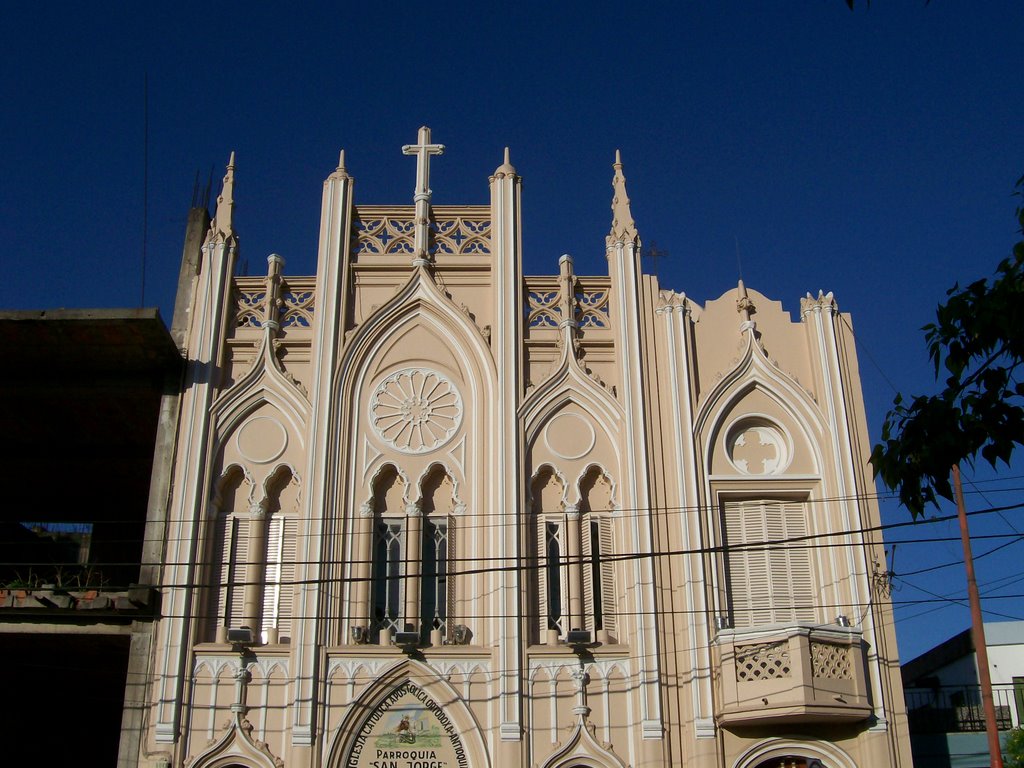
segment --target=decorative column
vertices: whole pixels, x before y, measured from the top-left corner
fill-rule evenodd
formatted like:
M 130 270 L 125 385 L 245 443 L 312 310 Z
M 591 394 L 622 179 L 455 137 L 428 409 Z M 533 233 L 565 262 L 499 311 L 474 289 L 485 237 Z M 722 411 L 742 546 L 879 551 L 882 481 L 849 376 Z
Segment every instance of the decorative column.
M 254 642 L 258 642 L 262 631 L 261 618 L 263 591 L 266 570 L 267 538 L 267 512 L 268 500 L 264 500 L 250 507 L 243 605 L 243 625 L 252 629 Z
M 583 580 L 581 560 L 580 511 L 576 505 L 567 505 L 565 510 L 566 528 L 566 560 L 568 564 L 568 625 L 566 631 L 583 628 L 583 615 L 582 594 Z
M 364 642 L 370 627 L 372 619 L 369 601 L 370 591 L 370 581 L 372 576 L 374 508 L 372 502 L 365 502 L 359 507 L 358 514 L 354 521 L 352 554 L 353 560 L 350 572 L 353 580 L 352 595 L 348 611 L 353 627 L 358 626 L 362 627 L 363 637 L 359 642 Z M 358 639 L 350 632 L 349 641 Z
M 422 525 L 423 521 L 421 501 L 417 500 L 406 505 L 406 530 L 405 553 L 406 557 L 404 577 L 405 593 L 404 592 L 403 630 L 419 632 L 420 626 L 421 562 L 422 552 Z

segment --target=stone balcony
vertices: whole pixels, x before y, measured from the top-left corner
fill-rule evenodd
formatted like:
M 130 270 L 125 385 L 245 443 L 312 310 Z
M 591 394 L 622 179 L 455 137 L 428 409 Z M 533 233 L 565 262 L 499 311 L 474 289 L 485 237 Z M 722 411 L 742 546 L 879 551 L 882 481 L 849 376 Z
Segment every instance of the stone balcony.
M 834 626 L 794 624 L 719 631 L 713 641 L 714 668 L 718 670 L 716 682 L 716 714 L 718 723 L 724 725 L 757 725 L 776 722 L 794 723 L 860 721 L 871 714 L 861 633 L 859 629 Z

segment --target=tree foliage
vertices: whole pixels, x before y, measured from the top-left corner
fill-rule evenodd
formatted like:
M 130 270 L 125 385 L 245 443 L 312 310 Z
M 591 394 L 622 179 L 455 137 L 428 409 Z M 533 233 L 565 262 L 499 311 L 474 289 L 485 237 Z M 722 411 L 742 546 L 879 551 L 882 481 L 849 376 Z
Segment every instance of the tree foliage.
M 874 447 L 871 457 L 874 472 L 890 489 L 898 491 L 901 503 L 915 516 L 923 513 L 927 503 L 937 504 L 937 496 L 953 499 L 949 477 L 952 466 L 965 461 L 972 465 L 978 455 L 994 467 L 1000 462 L 1008 464 L 1015 448 L 1024 444 L 1024 382 L 1020 373 L 1024 364 L 1024 240 L 1015 244 L 1011 256 L 1000 262 L 992 279 L 981 279 L 963 288 L 957 284 L 947 292 L 947 300 L 937 308 L 936 321 L 922 328 L 938 381 L 945 371 L 945 388 L 937 394 L 916 396 L 908 403 L 898 394 L 883 424 L 882 442 Z M 1018 223 L 1024 234 L 1024 208 L 1017 208 Z M 1024 190 L 1024 176 L 1017 183 L 1018 195 Z
M 1024 768 L 1024 726 L 1018 726 L 1010 731 L 1007 737 L 1004 748 L 1005 768 Z

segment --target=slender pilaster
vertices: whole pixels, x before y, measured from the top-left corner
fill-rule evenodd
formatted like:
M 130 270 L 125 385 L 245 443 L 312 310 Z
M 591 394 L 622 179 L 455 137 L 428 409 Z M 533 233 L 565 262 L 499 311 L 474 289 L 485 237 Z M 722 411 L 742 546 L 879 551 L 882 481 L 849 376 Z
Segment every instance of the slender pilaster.
M 710 642 L 713 630 L 707 625 L 706 581 L 715 575 L 704 570 L 701 549 L 701 531 L 702 527 L 698 464 L 692 429 L 680 428 L 672 430 L 680 471 L 675 474 L 678 502 L 684 512 L 674 516 L 679 524 L 681 550 L 692 554 L 684 555 L 683 586 L 686 614 L 687 657 L 693 682 L 690 688 L 694 733 L 698 739 L 714 738 L 716 731 L 712 709 Z M 692 342 L 692 325 L 688 300 L 684 294 L 671 294 L 657 311 L 665 319 L 672 418 L 674 424 L 691 426 L 694 422 L 695 388 L 692 378 L 696 369 L 691 358 Z
M 263 598 L 263 589 L 266 571 L 267 537 L 267 508 L 266 499 L 250 507 L 249 518 L 247 550 L 245 568 L 245 579 L 243 605 L 243 624 L 252 630 L 254 639 L 259 638 L 262 627 L 261 617 Z
M 353 583 L 348 618 L 352 625 L 362 627 L 364 632 L 368 632 L 371 622 L 371 608 L 369 601 L 373 550 L 373 527 L 374 511 L 372 503 L 366 502 L 360 506 L 358 514 L 354 521 L 354 540 L 352 549 L 354 560 L 351 571 Z M 348 642 L 353 639 L 351 629 L 348 636 L 342 640 Z
M 342 150 L 337 169 L 324 181 L 317 273 L 312 355 L 313 367 L 310 389 L 311 412 L 306 475 L 310 483 L 301 515 L 309 528 L 302 547 L 297 577 L 301 585 L 294 614 L 309 618 L 296 622 L 294 643 L 295 675 L 294 681 L 295 701 L 292 709 L 292 743 L 299 747 L 311 747 L 314 736 L 315 712 L 319 682 L 319 645 L 336 641 L 327 635 L 328 618 L 336 614 L 339 601 L 330 598 L 330 591 L 317 589 L 316 584 L 344 576 L 340 563 L 349 563 L 359 556 L 352 551 L 351 537 L 344 534 L 355 525 L 352 513 L 341 508 L 337 493 L 339 468 L 346 462 L 338 448 L 340 441 L 335 430 L 338 423 L 337 372 L 347 308 L 349 241 L 353 211 L 352 197 L 354 184 L 345 167 L 345 156 Z M 308 765 L 311 759 L 309 749 L 298 753 L 301 764 Z M 351 587 L 340 604 L 348 604 L 352 597 Z M 350 622 L 342 622 L 342 631 L 348 635 Z M 345 544 L 347 551 L 336 551 Z
M 641 334 L 642 330 L 640 298 L 640 238 L 629 206 L 620 154 L 617 150 L 613 176 L 612 227 L 606 245 L 613 300 L 610 308 L 622 378 L 621 401 L 625 412 L 624 427 L 625 444 L 631 447 L 626 460 L 627 483 L 623 486 L 624 508 L 638 510 L 635 524 L 631 528 L 633 553 L 639 555 L 653 552 L 653 535 L 649 513 L 651 501 L 645 456 L 649 447 L 643 391 Z M 654 597 L 653 565 L 650 557 L 637 557 L 634 561 L 636 629 L 636 658 L 639 671 L 639 700 L 642 738 L 645 742 L 664 738 L 659 687 L 660 667 Z M 645 760 L 654 759 L 659 751 L 644 747 Z
M 488 453 L 494 457 L 489 473 L 493 479 L 490 490 L 496 524 L 491 543 L 494 552 L 503 554 L 494 571 L 496 601 L 490 622 L 490 634 L 498 649 L 497 666 L 499 670 L 497 709 L 500 741 L 495 764 L 520 764 L 522 747 L 521 677 L 519 671 L 523 663 L 523 631 L 522 546 L 519 531 L 523 502 L 524 459 L 521 447 L 521 432 L 517 412 L 524 379 L 522 370 L 521 327 L 523 299 L 521 237 L 520 179 L 510 161 L 507 147 L 503 163 L 490 178 L 495 320 L 492 338 L 498 381 L 494 418 L 495 429 L 490 431 Z
M 566 558 L 568 565 L 568 590 L 569 621 L 567 629 L 583 629 L 583 606 L 582 595 L 583 579 L 581 561 L 580 511 L 576 505 L 568 505 L 565 512 L 566 524 Z
M 835 321 L 839 314 L 833 294 L 820 292 L 815 299 L 809 295 L 802 301 L 803 317 L 812 329 L 812 348 L 816 349 L 822 385 L 822 396 L 818 399 L 824 406 L 830 434 L 835 488 L 833 492 L 840 515 L 825 515 L 828 520 L 838 519 L 844 542 L 846 582 L 849 588 L 849 603 L 858 609 L 863 603 L 862 590 L 868 591 L 867 559 L 868 546 L 863 532 L 855 533 L 878 523 L 865 515 L 863 499 L 869 488 L 858 486 L 854 467 L 866 462 L 866 456 L 858 456 L 853 449 L 850 425 L 857 423 L 858 417 L 853 413 L 848 400 L 849 378 L 839 348 Z M 884 713 L 894 705 L 884 697 L 881 682 L 887 673 L 882 669 L 878 651 L 880 645 L 875 622 L 875 611 L 864 612 L 861 627 L 870 650 L 868 656 L 875 719 L 871 730 L 888 730 L 888 722 Z M 832 602 L 839 604 L 846 602 L 842 597 Z
M 171 564 L 164 572 L 164 617 L 161 629 L 164 651 L 157 673 L 158 678 L 156 710 L 154 714 L 156 742 L 163 744 L 178 744 L 185 681 L 190 675 L 188 668 L 192 639 L 190 628 L 196 591 L 189 586 L 202 580 L 203 576 L 197 569 L 203 558 L 197 558 L 198 542 L 204 539 L 201 525 L 208 492 L 208 447 L 211 441 L 210 407 L 219 384 L 224 348 L 224 333 L 231 300 L 231 276 L 237 253 L 237 237 L 233 228 L 234 153 L 232 153 L 224 178 L 215 216 L 205 240 L 185 352 L 188 360 L 177 441 L 180 457 L 169 514 L 167 562 Z
M 420 607 L 422 556 L 422 539 L 423 519 L 420 501 L 409 503 L 406 507 L 406 556 L 404 584 L 405 589 L 403 619 L 405 631 L 420 631 Z

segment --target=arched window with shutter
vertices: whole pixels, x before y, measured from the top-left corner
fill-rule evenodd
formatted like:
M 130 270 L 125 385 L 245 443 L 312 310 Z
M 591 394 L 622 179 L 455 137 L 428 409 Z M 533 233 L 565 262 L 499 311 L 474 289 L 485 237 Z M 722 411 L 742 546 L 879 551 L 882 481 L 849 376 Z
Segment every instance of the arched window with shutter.
M 602 631 L 611 636 L 617 635 L 617 614 L 612 506 L 612 484 L 606 474 L 598 467 L 592 467 L 584 476 L 580 484 L 580 509 L 582 516 L 580 530 L 583 565 L 581 569 L 585 627 L 595 635 Z
M 207 639 L 225 641 L 227 628 L 240 628 L 243 624 L 244 588 L 248 558 L 250 512 L 248 498 L 251 487 L 241 468 L 234 466 L 227 469 L 221 479 L 213 502 L 214 514 L 209 551 L 209 574 L 205 616 L 208 628 Z
M 531 540 L 531 560 L 534 564 L 533 573 L 532 601 L 536 608 L 537 622 L 532 626 L 539 640 L 543 641 L 549 631 L 561 635 L 568 630 L 568 570 L 566 566 L 566 526 L 563 482 L 552 467 L 544 466 L 535 476 L 531 484 L 532 511 L 530 520 Z
M 295 587 L 297 554 L 298 520 L 298 482 L 288 467 L 281 467 L 268 482 L 267 493 L 268 498 L 265 570 L 265 581 L 263 587 L 262 642 L 290 642 L 292 631 L 292 611 Z
M 817 620 L 817 600 L 812 568 L 812 551 L 801 538 L 809 535 L 807 499 L 747 498 L 722 500 L 721 507 L 725 551 L 724 566 L 732 627 L 743 628 L 775 623 L 812 622 Z

